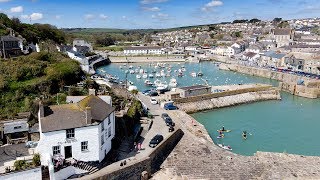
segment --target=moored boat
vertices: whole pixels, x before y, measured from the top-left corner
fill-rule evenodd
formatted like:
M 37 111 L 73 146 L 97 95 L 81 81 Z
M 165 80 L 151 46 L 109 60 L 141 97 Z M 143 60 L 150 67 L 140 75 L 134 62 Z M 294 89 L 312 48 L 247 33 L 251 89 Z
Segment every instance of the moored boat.
M 177 80 L 174 78 L 172 78 L 169 83 L 169 86 L 175 88 L 173 87 L 177 87 Z
M 141 79 L 141 75 L 136 75 L 137 80 L 138 79 Z

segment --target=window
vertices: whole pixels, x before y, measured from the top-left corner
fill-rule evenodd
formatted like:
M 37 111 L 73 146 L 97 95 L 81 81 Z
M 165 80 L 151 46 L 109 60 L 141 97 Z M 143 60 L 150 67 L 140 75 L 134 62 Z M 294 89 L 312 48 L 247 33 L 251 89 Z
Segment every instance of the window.
M 101 125 L 101 132 L 104 131 L 104 122 L 102 122 Z
M 18 129 L 23 128 L 21 126 L 18 126 L 14 127 L 14 129 Z
M 108 130 L 108 137 L 112 136 L 111 135 L 111 127 L 109 127 Z
M 75 136 L 75 129 L 67 129 L 66 132 L 66 137 L 67 139 L 72 138 L 76 137 Z
M 108 125 L 112 124 L 111 123 L 111 115 L 109 115 L 108 120 Z
M 104 137 L 105 136 L 101 135 L 101 147 L 104 143 Z
M 60 146 L 53 146 L 53 155 L 61 154 L 60 153 Z
M 82 142 L 81 143 L 81 151 L 88 151 L 88 141 L 84 141 Z

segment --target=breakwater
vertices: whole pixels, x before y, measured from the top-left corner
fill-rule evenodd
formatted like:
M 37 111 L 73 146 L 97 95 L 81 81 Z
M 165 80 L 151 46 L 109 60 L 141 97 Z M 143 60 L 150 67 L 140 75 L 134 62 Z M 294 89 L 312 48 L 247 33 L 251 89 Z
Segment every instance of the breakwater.
M 309 98 L 316 98 L 320 97 L 320 80 L 312 79 L 307 77 L 286 73 L 274 71 L 267 69 L 258 68 L 254 67 L 244 66 L 236 64 L 220 64 L 220 69 L 223 70 L 233 71 L 245 74 L 249 74 L 249 75 L 262 77 L 276 80 L 280 81 L 279 88 L 282 90 L 298 96 Z M 303 80 L 305 84 L 299 85 L 297 83 L 297 82 Z
M 173 99 L 174 101 L 180 109 L 188 113 L 193 113 L 201 111 L 208 110 L 225 107 L 233 106 L 241 104 L 249 103 L 268 100 L 280 100 L 281 98 L 280 94 L 279 89 L 275 88 L 270 85 L 260 84 L 248 84 L 246 85 L 241 85 L 219 86 L 215 86 L 212 88 L 221 90 L 224 89 L 224 92 L 219 92 L 183 98 L 179 98 Z

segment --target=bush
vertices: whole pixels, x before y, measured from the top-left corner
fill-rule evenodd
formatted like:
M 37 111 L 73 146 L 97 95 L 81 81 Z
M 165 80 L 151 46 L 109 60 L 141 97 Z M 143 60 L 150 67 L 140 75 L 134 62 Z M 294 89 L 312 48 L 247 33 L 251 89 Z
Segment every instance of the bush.
M 14 163 L 15 170 L 20 171 L 18 170 L 23 170 L 29 167 L 29 164 L 24 160 L 16 160 Z
M 42 165 L 41 164 L 40 158 L 40 154 L 36 154 L 33 156 L 32 163 L 33 161 L 33 165 L 38 166 Z

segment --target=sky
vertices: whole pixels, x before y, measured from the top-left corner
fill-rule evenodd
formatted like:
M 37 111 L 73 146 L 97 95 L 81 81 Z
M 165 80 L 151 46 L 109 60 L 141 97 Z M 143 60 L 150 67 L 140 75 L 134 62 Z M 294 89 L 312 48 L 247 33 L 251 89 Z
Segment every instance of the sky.
M 56 26 L 60 28 L 110 28 L 133 29 L 164 28 L 217 23 L 231 21 L 235 19 L 249 19 L 256 18 L 264 20 L 271 20 L 276 17 L 280 17 L 284 19 L 307 18 L 314 18 L 320 16 L 320 0 L 0 0 L 0 12 L 7 14 L 10 17 L 18 17 L 22 22 L 31 23 L 48 23 Z

